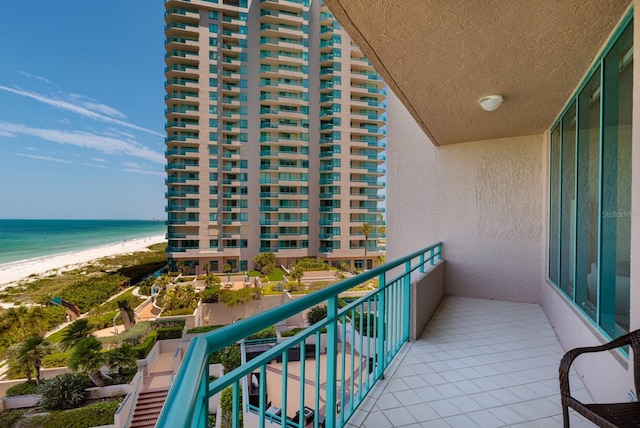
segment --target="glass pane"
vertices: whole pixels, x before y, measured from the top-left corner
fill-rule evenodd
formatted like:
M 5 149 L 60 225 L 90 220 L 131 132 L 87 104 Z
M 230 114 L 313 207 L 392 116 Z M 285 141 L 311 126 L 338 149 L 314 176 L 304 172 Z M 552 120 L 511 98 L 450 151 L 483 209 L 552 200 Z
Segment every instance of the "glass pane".
M 575 179 L 576 131 L 576 108 L 574 102 L 565 114 L 562 120 L 562 148 L 561 153 L 562 157 L 561 162 L 562 167 L 561 174 L 561 231 L 560 254 L 560 288 L 572 299 L 574 295 L 573 290 L 575 236 Z
M 598 240 L 599 203 L 600 117 L 600 69 L 598 68 L 578 97 L 577 199 L 576 262 L 576 276 L 575 301 L 592 320 L 596 321 L 597 295 Z
M 632 88 L 633 60 L 632 53 L 633 31 L 632 21 L 603 60 L 603 126 L 602 217 L 602 226 L 600 310 L 600 326 L 614 338 L 629 330 L 630 283 L 629 279 L 631 219 L 631 162 Z
M 549 225 L 550 229 L 549 238 L 549 277 L 556 285 L 559 284 L 559 222 L 560 206 L 559 202 L 560 192 L 560 132 L 560 126 L 558 126 L 551 132 L 550 175 L 550 216 Z

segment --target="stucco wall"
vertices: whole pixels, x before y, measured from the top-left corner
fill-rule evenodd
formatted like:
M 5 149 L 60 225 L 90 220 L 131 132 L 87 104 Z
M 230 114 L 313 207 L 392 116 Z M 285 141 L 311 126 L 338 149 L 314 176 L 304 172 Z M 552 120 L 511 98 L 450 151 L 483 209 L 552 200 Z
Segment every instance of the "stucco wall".
M 407 253 L 438 241 L 443 241 L 447 269 L 445 277 L 445 294 L 523 302 L 541 302 L 542 263 L 540 249 L 543 244 L 543 215 L 544 173 L 542 159 L 544 155 L 543 135 L 536 135 L 434 147 L 393 93 L 388 96 L 387 205 L 387 259 L 391 260 Z M 462 123 L 451 126 L 466 126 Z

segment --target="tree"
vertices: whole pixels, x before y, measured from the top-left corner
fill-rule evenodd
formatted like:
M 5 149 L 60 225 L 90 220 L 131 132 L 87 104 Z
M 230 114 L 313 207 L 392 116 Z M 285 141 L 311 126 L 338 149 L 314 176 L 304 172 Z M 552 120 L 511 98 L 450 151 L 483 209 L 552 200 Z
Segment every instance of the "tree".
M 274 253 L 268 252 L 270 253 L 263 253 L 255 257 L 253 260 L 254 269 L 260 272 L 264 277 L 270 274 L 276 269 L 276 257 Z
M 22 351 L 24 343 L 12 344 L 14 345 L 9 346 L 6 352 L 6 356 L 11 365 L 19 369 L 18 373 L 22 372 L 27 377 L 27 381 L 30 383 L 32 379 L 32 367 L 29 361 L 23 353 Z
M 230 282 L 230 274 L 232 270 L 232 268 L 230 264 L 229 263 L 225 263 L 223 266 L 223 272 L 227 274 L 227 282 Z
M 186 264 L 185 262 L 181 260 L 176 263 L 177 268 L 179 272 L 179 273 L 184 275 L 185 269 L 186 268 Z
M 197 305 L 197 296 L 194 288 L 190 285 L 186 285 L 182 286 L 177 286 L 167 291 L 165 296 L 163 305 L 164 309 L 169 311 L 178 309 L 189 308 L 195 308 Z
M 112 370 L 117 370 L 117 380 L 122 381 L 124 374 L 124 369 L 137 367 L 137 352 L 129 343 L 123 343 L 121 346 L 110 351 L 107 356 L 109 368 Z
M 311 308 L 307 313 L 306 318 L 307 322 L 310 326 L 317 323 L 326 318 L 328 313 L 326 305 L 319 305 Z
M 368 241 L 369 237 L 372 233 L 374 228 L 373 227 L 370 223 L 363 223 L 359 228 L 360 233 L 364 235 L 364 262 L 363 269 L 366 270 L 367 268 L 367 259 Z
M 155 284 L 161 287 L 167 286 L 173 282 L 172 278 L 168 275 L 166 274 L 164 274 L 162 275 L 156 279 Z
M 66 328 L 60 343 L 63 349 L 68 350 L 72 348 L 82 340 L 90 335 L 92 331 L 92 327 L 87 318 L 78 319 Z
M 21 352 L 22 356 L 21 358 L 28 362 L 29 372 L 30 374 L 30 367 L 33 366 L 36 374 L 36 383 L 39 384 L 41 377 L 41 369 L 44 358 L 52 352 L 50 344 L 40 336 L 34 336 L 25 341 L 21 347 Z
M 72 370 L 86 373 L 96 386 L 104 386 L 103 376 L 100 369 L 106 363 L 107 359 L 106 355 L 102 352 L 102 345 L 95 337 L 91 336 L 80 340 L 74 348 L 72 353 L 68 361 L 68 365 Z
M 296 265 L 291 268 L 290 275 L 292 278 L 298 282 L 298 285 L 301 285 L 301 279 L 302 279 L 304 275 L 304 271 L 301 265 Z

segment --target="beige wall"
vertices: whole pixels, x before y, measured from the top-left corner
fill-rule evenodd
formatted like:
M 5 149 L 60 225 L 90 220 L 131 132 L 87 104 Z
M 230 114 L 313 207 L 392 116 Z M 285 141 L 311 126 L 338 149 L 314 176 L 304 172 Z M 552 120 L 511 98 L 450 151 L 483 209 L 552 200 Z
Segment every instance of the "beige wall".
M 543 135 L 537 135 L 436 147 L 427 138 L 394 94 L 388 95 L 388 225 L 387 258 L 391 260 L 409 252 L 439 241 L 444 243 L 444 257 L 447 261 L 447 272 L 445 278 L 445 294 L 523 302 L 539 302 L 542 279 L 542 257 L 540 249 L 543 244 L 543 226 L 540 220 L 543 216 L 544 171 L 542 159 L 544 155 Z

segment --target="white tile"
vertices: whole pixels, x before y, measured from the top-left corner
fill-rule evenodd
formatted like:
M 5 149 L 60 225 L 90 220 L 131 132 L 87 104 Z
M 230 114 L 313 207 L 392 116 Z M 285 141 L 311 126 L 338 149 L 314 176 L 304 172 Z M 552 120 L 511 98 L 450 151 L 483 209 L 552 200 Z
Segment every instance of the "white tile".
M 487 410 L 479 410 L 481 411 L 472 412 L 465 414 L 478 425 L 483 428 L 495 428 L 504 426 L 504 422 L 499 419 L 494 415 Z
M 448 400 L 441 400 L 437 401 L 429 402 L 429 406 L 435 410 L 441 417 L 445 417 L 452 416 L 463 412 L 459 409 Z
M 420 397 L 423 402 L 437 401 L 445 397 L 440 393 L 436 387 L 429 386 L 429 387 L 420 388 L 413 390 L 416 395 Z
M 371 412 L 367 417 L 364 422 L 363 427 L 368 428 L 393 428 L 393 426 L 385 416 L 382 412 L 375 411 L 377 412 Z
M 387 409 L 401 407 L 402 405 L 395 397 L 392 393 L 383 393 L 378 399 L 376 403 L 376 407 L 381 410 L 385 410 Z
M 438 420 L 430 421 L 422 423 L 422 427 L 425 428 L 451 428 L 451 425 L 450 425 L 442 419 L 436 419 Z
M 454 428 L 471 428 L 480 427 L 471 419 L 467 416 L 463 414 L 457 415 L 445 418 L 444 417 L 444 421 Z
M 525 421 L 525 418 L 507 406 L 499 406 L 501 407 L 496 407 L 488 410 L 491 413 L 506 424 L 511 425 Z
M 406 406 L 425 402 L 424 400 L 412 390 L 402 391 L 394 392 L 393 394 L 396 398 L 402 405 L 406 407 Z
M 420 404 L 407 406 L 406 405 L 405 409 L 410 412 L 415 419 L 420 422 L 428 421 L 440 418 L 440 415 L 433 410 L 427 403 Z
M 397 408 L 383 411 L 384 415 L 390 422 L 392 426 L 397 427 L 412 424 L 416 424 L 418 421 L 404 408 Z

